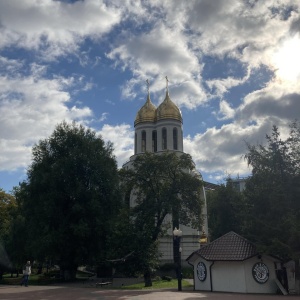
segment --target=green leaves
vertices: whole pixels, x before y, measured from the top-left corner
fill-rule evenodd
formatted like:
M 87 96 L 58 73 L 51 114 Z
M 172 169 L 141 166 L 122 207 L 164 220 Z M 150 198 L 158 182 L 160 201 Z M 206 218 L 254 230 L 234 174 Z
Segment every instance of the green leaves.
M 130 264 L 130 269 L 142 271 L 147 278 L 151 272 L 158 265 L 158 257 L 157 246 L 158 238 L 164 235 L 166 229 L 174 226 L 166 221 L 166 217 L 172 214 L 173 222 L 195 226 L 194 228 L 200 228 L 200 217 L 202 200 L 201 196 L 202 182 L 198 173 L 196 173 L 194 164 L 190 156 L 185 154 L 176 154 L 172 152 L 166 152 L 159 154 L 147 153 L 137 156 L 133 162 L 132 166 L 127 169 L 123 169 L 119 172 L 125 199 L 128 206 L 128 216 L 125 220 L 127 227 L 123 224 L 115 232 L 116 235 L 123 228 L 131 228 L 121 234 L 122 246 L 122 251 L 126 248 L 127 252 L 135 250 L 135 257 L 134 264 Z M 131 207 L 129 210 L 129 202 L 131 202 Z
M 252 146 L 248 145 L 248 152 L 245 156 L 249 164 L 253 169 L 252 176 L 248 181 L 244 195 L 249 208 L 249 214 L 245 217 L 246 223 L 245 236 L 248 236 L 251 231 L 251 239 L 268 252 L 286 259 L 294 257 L 299 258 L 299 243 L 295 242 L 296 231 L 295 228 L 299 228 L 300 212 L 299 190 L 300 182 L 299 162 L 300 160 L 300 136 L 299 123 L 295 122 L 291 124 L 291 129 L 289 137 L 285 140 L 281 139 L 278 128 L 275 125 L 271 135 L 266 135 L 267 145 Z
M 216 238 L 229 231 L 233 230 L 249 239 L 256 244 L 261 251 L 280 257 L 285 260 L 292 258 L 298 260 L 300 257 L 300 234 L 300 201 L 299 197 L 300 187 L 300 126 L 299 122 L 293 122 L 290 127 L 290 134 L 286 139 L 282 139 L 278 128 L 274 125 L 271 135 L 266 135 L 266 144 L 262 145 L 248 145 L 248 153 L 244 156 L 248 163 L 252 168 L 252 175 L 247 180 L 246 187 L 243 193 L 239 193 L 233 189 L 230 178 L 227 182 L 227 185 L 221 185 L 219 189 L 209 194 L 208 200 L 209 224 L 212 238 Z
M 40 259 L 47 257 L 57 261 L 67 263 L 72 267 L 80 263 L 89 263 L 97 261 L 99 257 L 106 257 L 105 241 L 109 231 L 109 221 L 117 211 L 119 204 L 119 188 L 117 166 L 113 153 L 112 144 L 107 144 L 91 130 L 75 123 L 69 124 L 63 122 L 57 126 L 53 133 L 49 138 L 39 142 L 33 149 L 33 161 L 28 172 L 28 180 L 21 185 L 18 196 L 22 199 L 24 215 L 29 236 L 34 236 L 33 240 L 28 241 L 33 254 Z
M 227 185 L 220 185 L 220 187 L 214 191 L 209 191 L 207 195 L 208 202 L 208 206 L 209 226 L 211 238 L 213 240 L 231 231 L 241 234 L 244 224 L 243 226 L 244 219 L 247 214 L 248 209 L 243 196 L 240 192 L 235 189 L 231 178 L 227 178 Z
M 179 220 L 182 224 L 189 225 L 197 223 L 197 227 L 199 226 L 201 201 L 201 193 L 202 183 L 199 176 L 195 171 L 195 166 L 190 156 L 186 154 L 176 155 L 178 154 L 166 152 L 159 155 L 151 153 L 147 153 L 137 156 L 133 163 L 132 169 L 126 170 L 122 170 L 120 173 L 124 186 L 131 187 L 135 200 L 135 204 L 134 211 L 144 219 L 152 218 L 157 226 L 162 224 L 164 219 L 167 214 L 172 214 L 176 208 Z M 158 238 L 154 235 L 154 239 Z

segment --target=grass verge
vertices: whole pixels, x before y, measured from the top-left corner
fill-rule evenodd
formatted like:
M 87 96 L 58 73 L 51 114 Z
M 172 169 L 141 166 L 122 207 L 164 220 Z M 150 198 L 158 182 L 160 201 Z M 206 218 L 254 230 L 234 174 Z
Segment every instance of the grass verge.
M 172 281 L 162 280 L 156 281 L 152 281 L 152 286 L 150 287 L 146 287 L 145 288 L 144 283 L 140 283 L 132 285 L 127 286 L 123 286 L 122 289 L 156 289 L 169 288 L 174 289 L 178 287 L 178 281 L 174 279 L 170 280 Z M 182 281 L 182 287 L 193 287 L 193 285 L 188 282 L 189 281 L 183 280 Z

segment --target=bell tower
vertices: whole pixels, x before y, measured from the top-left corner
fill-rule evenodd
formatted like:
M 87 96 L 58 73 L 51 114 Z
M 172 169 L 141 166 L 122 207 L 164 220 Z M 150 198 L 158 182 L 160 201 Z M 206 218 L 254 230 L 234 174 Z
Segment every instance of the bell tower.
M 183 131 L 182 127 L 183 121 L 181 112 L 175 103 L 170 99 L 168 84 L 168 79 L 166 76 L 166 89 L 165 98 L 157 108 L 152 102 L 150 98 L 149 83 L 147 79 L 147 100 L 137 113 L 134 123 L 135 132 L 134 147 L 134 155 L 130 157 L 130 160 L 122 166 L 129 169 L 133 167 L 133 163 L 137 155 L 141 155 L 146 152 L 150 152 L 160 154 L 165 151 L 174 152 L 179 156 L 183 153 Z M 200 248 L 199 242 L 200 235 L 199 228 L 193 228 L 180 224 L 180 228 L 183 232 L 181 245 L 182 249 L 182 258 L 185 259 L 194 251 Z M 166 235 L 159 240 L 159 250 L 162 255 L 161 262 L 173 262 L 173 229 L 171 225 Z M 208 237 L 207 216 L 206 205 L 203 206 L 202 213 L 202 217 L 204 221 L 203 231 Z M 133 208 L 136 204 L 136 198 L 133 192 L 129 200 L 129 205 Z M 166 224 L 172 224 L 172 215 L 167 215 L 165 221 Z M 203 191 L 202 198 L 206 204 L 205 190 L 203 186 Z M 202 180 L 201 174 L 195 171 L 193 175 L 198 177 Z
M 149 82 L 147 79 L 147 85 L 148 93 L 146 102 L 137 113 L 134 124 L 135 130 L 135 141 L 134 154 L 140 154 L 146 152 L 146 151 L 155 153 L 168 150 L 169 151 L 174 151 L 183 152 L 182 116 L 180 110 L 170 98 L 168 88 L 168 80 L 166 76 L 166 95 L 164 101 L 156 108 L 151 101 L 149 89 Z

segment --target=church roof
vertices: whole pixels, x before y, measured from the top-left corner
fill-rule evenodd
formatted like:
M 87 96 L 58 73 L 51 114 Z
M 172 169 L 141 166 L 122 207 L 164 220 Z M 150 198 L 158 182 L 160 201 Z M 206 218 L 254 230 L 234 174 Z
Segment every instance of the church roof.
M 148 95 L 146 102 L 137 113 L 136 118 L 134 124 L 135 125 L 142 122 L 155 122 L 156 116 L 156 108 L 151 101 L 149 92 Z
M 167 82 L 167 86 L 166 95 L 164 101 L 156 108 L 151 101 L 150 97 L 149 88 L 149 83 L 147 80 L 148 88 L 148 96 L 146 102 L 140 109 L 137 113 L 134 124 L 135 126 L 140 123 L 147 122 L 156 122 L 163 119 L 172 119 L 179 120 L 182 124 L 182 116 L 180 111 L 176 104 L 171 100 L 169 95 L 168 88 L 168 80 L 166 76 Z
M 165 98 L 163 102 L 158 106 L 156 116 L 157 116 L 157 120 L 166 119 L 174 119 L 178 120 L 182 122 L 182 116 L 180 111 L 176 104 L 173 102 L 172 101 L 169 96 L 168 90 L 167 90 Z
M 202 247 L 191 254 L 187 259 L 188 261 L 192 256 L 196 255 L 201 257 L 208 261 L 242 261 L 252 257 L 259 254 L 256 248 L 256 246 L 246 239 L 232 231 L 231 231 L 210 243 Z

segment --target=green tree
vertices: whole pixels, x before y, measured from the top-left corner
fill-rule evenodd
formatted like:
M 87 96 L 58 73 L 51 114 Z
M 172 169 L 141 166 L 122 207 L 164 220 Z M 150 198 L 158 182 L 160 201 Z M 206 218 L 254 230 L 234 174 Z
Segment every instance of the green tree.
M 211 191 L 207 194 L 208 208 L 208 215 L 210 236 L 211 240 L 213 240 L 231 231 L 234 231 L 240 235 L 243 229 L 243 224 L 244 216 L 246 215 L 247 209 L 244 199 L 243 194 L 235 188 L 232 179 L 230 177 L 226 181 L 226 185 L 221 183 L 220 187 L 213 191 Z
M 10 235 L 10 233 L 13 221 L 13 213 L 17 207 L 16 201 L 13 195 L 7 193 L 2 189 L 0 187 L 0 278 L 4 269 L 10 269 L 12 266 L 11 259 L 7 253 L 7 245 Z
M 153 242 L 151 234 L 151 230 L 144 231 L 139 228 L 139 222 L 137 222 L 132 211 L 128 207 L 124 207 L 120 212 L 119 216 L 116 219 L 113 226 L 113 230 L 109 240 L 109 248 L 111 249 L 110 258 L 107 263 L 116 270 L 116 271 L 129 277 L 134 276 L 146 275 L 145 281 L 147 280 L 148 272 L 153 273 L 159 265 L 159 261 L 160 255 L 158 251 L 158 241 Z
M 22 270 L 22 267 L 27 260 L 32 260 L 32 253 L 30 249 L 30 245 L 27 241 L 30 234 L 27 229 L 25 219 L 23 207 L 23 200 L 21 196 L 22 186 L 24 186 L 23 182 L 20 186 L 14 187 L 13 192 L 14 198 L 15 196 L 16 205 L 13 210 L 10 211 L 10 215 L 12 220 L 8 236 L 6 240 L 6 248 L 13 267 L 16 271 L 18 276 L 20 270 Z
M 179 223 L 192 226 L 194 228 L 200 228 L 200 223 L 202 182 L 197 174 L 195 170 L 195 166 L 190 156 L 186 154 L 177 155 L 174 153 L 152 154 L 154 153 L 147 153 L 137 156 L 133 162 L 132 168 L 128 169 L 123 169 L 120 171 L 121 179 L 127 199 L 131 196 L 135 203 L 130 212 L 133 229 L 138 236 L 138 250 L 143 258 L 135 266 L 144 272 L 145 286 L 152 286 L 151 275 L 156 258 L 158 238 L 164 235 L 166 227 L 178 227 Z M 165 224 L 166 216 L 172 214 L 173 224 Z
M 16 207 L 16 201 L 13 195 L 7 193 L 2 189 L 0 187 L 0 241 L 6 238 L 8 234 L 10 227 L 12 219 L 12 217 L 11 213 Z
M 262 251 L 268 252 L 274 255 L 278 255 L 284 259 L 299 259 L 300 239 L 300 203 L 299 199 L 300 175 L 299 165 L 300 157 L 300 144 L 299 123 L 295 122 L 291 125 L 290 135 L 286 140 L 282 140 L 278 128 L 274 125 L 271 136 L 266 135 L 267 145 L 260 145 L 256 146 L 248 145 L 248 152 L 245 156 L 249 165 L 253 168 L 251 178 L 248 180 L 245 191 L 245 197 L 249 210 L 245 223 L 245 236 L 258 244 Z
M 33 257 L 41 261 L 50 260 L 58 263 L 66 277 L 74 278 L 77 267 L 81 264 L 88 264 L 95 265 L 105 260 L 108 249 L 106 248 L 107 238 L 110 233 L 110 225 L 111 219 L 118 209 L 118 175 L 116 162 L 111 144 L 105 144 L 101 137 L 97 137 L 95 132 L 80 125 L 63 123 L 58 125 L 50 137 L 41 141 L 33 147 L 33 161 L 28 170 L 28 179 L 20 185 L 17 195 L 20 201 L 27 231 L 27 242 Z

